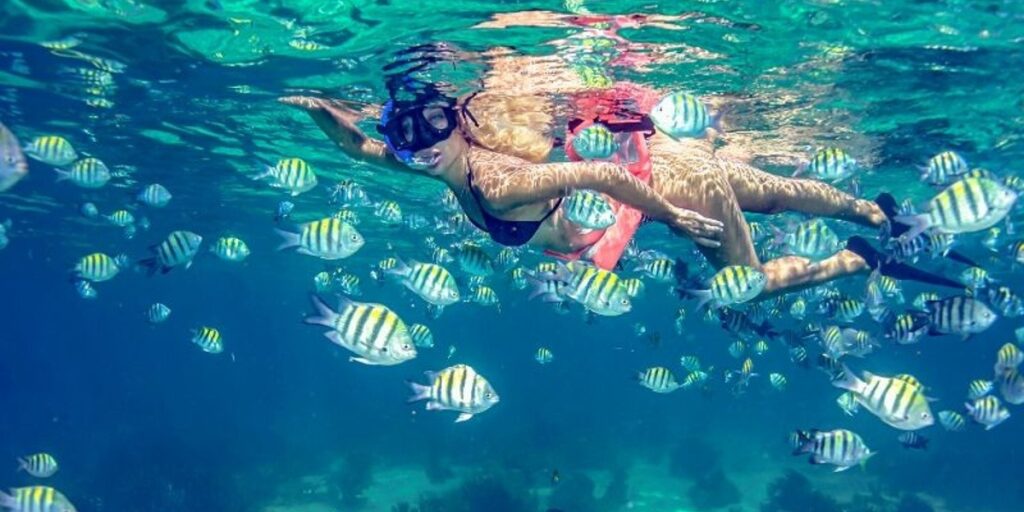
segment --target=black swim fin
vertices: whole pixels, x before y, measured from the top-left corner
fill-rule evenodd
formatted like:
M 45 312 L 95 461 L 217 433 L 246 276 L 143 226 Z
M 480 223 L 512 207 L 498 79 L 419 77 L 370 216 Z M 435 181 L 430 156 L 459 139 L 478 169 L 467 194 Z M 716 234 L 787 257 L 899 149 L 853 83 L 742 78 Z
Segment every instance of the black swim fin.
M 864 237 L 854 236 L 849 239 L 846 248 L 860 256 L 866 261 L 870 268 L 879 270 L 880 274 L 902 280 L 911 280 L 924 283 L 964 290 L 964 285 L 958 282 L 939 275 L 930 273 L 906 264 L 892 261 L 883 253 L 874 248 Z
M 875 202 L 883 212 L 888 220 L 889 228 L 889 236 L 895 238 L 900 236 L 911 228 L 909 226 L 892 220 L 898 215 L 898 204 L 893 196 L 888 193 L 881 193 L 876 197 Z M 973 260 L 959 252 L 951 250 L 947 252 L 946 257 L 955 261 L 974 267 L 979 266 Z

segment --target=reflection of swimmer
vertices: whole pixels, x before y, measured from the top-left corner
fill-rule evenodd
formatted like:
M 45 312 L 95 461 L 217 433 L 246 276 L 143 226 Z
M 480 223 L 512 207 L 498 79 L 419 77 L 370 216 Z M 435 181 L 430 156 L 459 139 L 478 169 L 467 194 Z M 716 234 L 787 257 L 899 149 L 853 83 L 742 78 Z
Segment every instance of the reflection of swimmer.
M 363 116 L 343 102 L 305 97 L 282 98 L 282 102 L 305 108 L 321 128 L 351 157 L 382 167 L 427 175 L 448 185 L 471 221 L 500 244 L 514 246 L 530 243 L 570 258 L 585 257 L 606 268 L 614 266 L 639 222 L 639 213 L 693 239 L 714 265 L 740 264 L 758 267 L 768 276 L 767 292 L 812 285 L 881 266 L 882 272 L 901 277 L 929 278 L 897 264 L 885 264 L 863 240 L 817 263 L 793 255 L 761 263 L 755 252 L 743 211 L 774 213 L 788 210 L 843 219 L 870 226 L 880 226 L 886 217 L 877 204 L 855 198 L 821 182 L 780 177 L 741 163 L 718 159 L 703 142 L 681 143 L 653 131 L 645 114 L 624 118 L 601 108 L 609 97 L 599 94 L 590 101 L 577 101 L 577 110 L 584 114 L 576 128 L 596 118 L 621 133 L 627 153 L 609 162 L 545 163 L 554 145 L 543 129 L 551 124 L 550 105 L 545 96 L 492 94 L 486 89 L 462 99 L 445 97 L 435 87 L 419 85 L 413 99 L 405 99 L 395 90 L 383 111 L 378 129 L 385 141 L 368 138 L 355 124 Z M 592 189 L 607 195 L 619 205 L 620 221 L 606 232 L 583 230 L 567 220 L 559 207 L 564 196 L 576 188 Z M 649 111 L 659 94 L 646 88 L 626 85 L 618 88 L 610 100 L 619 102 L 625 94 L 636 112 Z M 520 83 L 531 81 L 520 75 Z

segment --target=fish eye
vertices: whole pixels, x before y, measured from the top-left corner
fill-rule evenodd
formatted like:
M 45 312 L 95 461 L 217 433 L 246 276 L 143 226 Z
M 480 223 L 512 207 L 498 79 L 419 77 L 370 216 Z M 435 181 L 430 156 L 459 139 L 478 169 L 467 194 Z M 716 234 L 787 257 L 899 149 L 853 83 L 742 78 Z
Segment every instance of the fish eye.
M 403 344 L 402 346 L 403 350 L 408 351 L 412 350 L 412 346 L 408 344 Z
M 488 399 L 492 399 L 494 396 L 494 394 L 490 392 L 486 392 L 484 396 Z
M 621 304 L 626 305 L 630 304 L 629 303 L 628 299 L 624 299 L 626 298 L 622 299 L 621 300 Z
M 357 235 L 353 235 L 350 237 L 351 241 L 355 242 L 358 241 L 359 237 Z

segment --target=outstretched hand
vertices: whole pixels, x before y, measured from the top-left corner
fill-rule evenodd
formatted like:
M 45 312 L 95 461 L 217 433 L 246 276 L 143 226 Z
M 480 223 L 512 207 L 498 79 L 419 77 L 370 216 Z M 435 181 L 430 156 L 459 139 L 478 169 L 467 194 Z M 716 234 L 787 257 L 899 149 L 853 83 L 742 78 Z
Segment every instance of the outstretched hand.
M 361 113 L 341 101 L 307 96 L 289 96 L 279 98 L 278 101 L 285 104 L 296 106 L 311 112 L 320 111 L 326 112 L 334 119 L 347 125 L 354 126 L 362 117 Z
M 673 215 L 668 219 L 667 226 L 678 235 L 690 237 L 697 244 L 705 247 L 716 248 L 722 244 L 719 240 L 724 229 L 724 224 L 719 221 L 705 217 L 694 211 L 682 208 L 674 208 Z

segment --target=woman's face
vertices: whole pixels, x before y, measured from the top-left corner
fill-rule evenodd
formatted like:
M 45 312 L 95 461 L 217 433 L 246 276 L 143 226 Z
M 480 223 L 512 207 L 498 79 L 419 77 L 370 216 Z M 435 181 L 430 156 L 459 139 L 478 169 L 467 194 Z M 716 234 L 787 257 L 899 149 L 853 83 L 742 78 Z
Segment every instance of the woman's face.
M 448 138 L 428 147 L 415 152 L 406 163 L 409 167 L 426 173 L 430 175 L 437 175 L 449 167 L 461 157 L 466 146 L 457 129 L 452 131 Z M 439 107 L 426 107 L 421 114 L 428 124 L 438 130 L 448 129 L 448 119 L 443 108 Z M 414 136 L 415 127 L 412 117 L 405 117 L 402 121 L 403 136 L 408 140 Z

